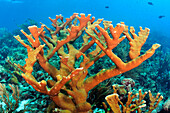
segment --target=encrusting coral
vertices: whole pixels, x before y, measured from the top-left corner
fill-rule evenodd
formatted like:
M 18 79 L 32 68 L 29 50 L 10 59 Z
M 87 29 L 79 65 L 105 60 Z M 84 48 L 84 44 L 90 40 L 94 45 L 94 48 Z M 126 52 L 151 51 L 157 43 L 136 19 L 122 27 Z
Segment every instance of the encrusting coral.
M 128 27 L 122 22 L 115 27 L 109 22 L 99 18 L 96 22 L 94 17 L 90 18 L 91 17 L 90 13 L 86 18 L 85 14 L 80 14 L 80 16 L 75 12 L 70 18 L 66 18 L 66 23 L 61 15 L 57 15 L 55 19 L 50 19 L 55 30 L 48 27 L 43 23 L 40 29 L 36 26 L 32 26 L 28 27 L 31 34 L 29 35 L 21 29 L 21 31 L 27 38 L 30 44 L 24 42 L 19 35 L 14 37 L 26 48 L 28 53 L 28 57 L 24 66 L 18 65 L 16 66 L 23 71 L 22 76 L 26 81 L 29 84 L 36 90 L 39 92 L 49 95 L 50 97 L 55 103 L 58 109 L 63 112 L 69 112 L 76 113 L 87 112 L 91 109 L 91 105 L 86 101 L 89 91 L 97 85 L 103 81 L 110 78 L 130 70 L 140 65 L 144 61 L 152 56 L 157 48 L 161 45 L 155 44 L 144 54 L 140 56 L 140 52 L 141 48 L 145 42 L 148 37 L 149 33 L 149 29 L 145 27 L 144 31 L 140 26 L 139 36 L 136 35 L 133 27 L 129 28 L 132 36 L 128 33 Z M 115 65 L 107 69 L 103 69 L 96 74 L 90 77 L 86 77 L 88 73 L 88 68 L 94 64 L 97 60 L 101 58 L 106 55 L 107 55 Z M 129 54 L 131 61 L 125 63 L 114 53 L 112 51 L 118 44 L 126 38 L 127 37 L 130 42 L 130 50 Z M 32 75 L 34 63 L 38 61 L 39 65 L 54 79 L 47 81 L 43 80 L 39 82 Z M 55 55 L 56 52 L 60 58 L 60 67 L 59 69 L 50 64 L 49 60 Z M 75 40 L 82 37 L 84 41 L 80 49 L 75 48 L 72 44 Z M 78 68 L 75 68 L 76 62 L 80 57 L 84 57 L 83 58 Z M 95 45 L 96 42 L 96 49 L 88 53 L 86 51 L 91 47 Z M 103 21 L 104 29 L 99 24 Z M 50 34 L 46 34 L 44 27 L 45 27 Z M 65 33 L 64 37 L 60 37 L 61 33 Z M 65 52 L 65 48 L 67 48 L 68 52 Z M 47 51 L 46 45 L 49 49 Z M 78 24 L 77 19 L 79 22 Z

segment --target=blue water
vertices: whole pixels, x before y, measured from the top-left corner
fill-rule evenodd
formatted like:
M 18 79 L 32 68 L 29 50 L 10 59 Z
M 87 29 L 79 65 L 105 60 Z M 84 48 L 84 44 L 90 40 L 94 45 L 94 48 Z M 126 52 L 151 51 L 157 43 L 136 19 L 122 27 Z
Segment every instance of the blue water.
M 113 25 L 121 21 L 125 22 L 126 24 L 130 26 L 132 25 L 138 28 L 138 26 L 147 27 L 151 29 L 153 31 L 158 31 L 162 34 L 166 36 L 170 36 L 169 30 L 170 20 L 170 0 L 19 0 L 12 1 L 10 0 L 0 0 L 0 16 L 1 14 L 0 23 L 0 27 L 5 27 L 9 29 L 10 30 L 16 29 L 18 24 L 22 24 L 28 18 L 30 18 L 37 21 L 38 22 L 42 22 L 47 24 L 50 23 L 48 17 L 52 17 L 55 18 L 55 15 L 61 14 L 65 17 L 69 17 L 70 16 L 75 12 L 80 13 L 91 14 L 97 18 L 103 18 L 107 20 L 113 21 Z M 166 17 L 161 18 L 161 19 L 157 17 L 162 15 Z M 148 2 L 152 2 L 153 4 L 154 5 L 149 5 Z M 110 8 L 105 8 L 107 6 Z
M 96 18 L 96 20 L 99 18 L 104 18 L 104 20 L 110 20 L 115 27 L 118 22 L 125 22 L 126 25 L 130 26 L 134 26 L 136 31 L 138 31 L 140 26 L 150 28 L 151 31 L 150 36 L 154 43 L 160 43 L 164 47 L 169 48 L 168 53 L 170 49 L 170 27 L 169 29 L 170 23 L 170 0 L 0 0 L 0 28 L 7 28 L 11 32 L 18 28 L 20 29 L 17 25 L 23 24 L 28 18 L 36 21 L 37 22 L 41 22 L 50 27 L 51 21 L 47 17 L 55 18 L 55 15 L 63 14 L 64 18 L 69 17 L 74 13 L 85 13 L 86 15 L 90 14 Z M 159 78 L 155 76 L 156 80 L 160 80 L 158 84 L 158 91 L 162 91 L 162 95 L 165 90 L 169 90 L 169 87 L 166 89 L 161 88 L 161 86 L 167 86 L 169 78 L 169 76 L 165 71 L 164 73 L 160 70 L 157 70 L 161 72 Z M 159 64 L 158 67 L 156 63 L 158 56 L 158 55 L 154 57 L 155 59 L 155 64 L 151 65 L 159 69 L 159 68 Z M 165 65 L 166 65 L 165 61 L 163 67 L 160 67 L 162 69 L 169 71 Z M 166 55 L 160 53 L 160 57 Z M 151 79 L 154 76 L 148 75 Z M 167 76 L 163 76 L 165 72 L 166 73 Z M 164 61 L 164 57 L 160 61 Z M 149 70 L 153 68 L 147 67 Z M 168 81 L 165 84 L 164 81 Z M 170 95 L 166 95 L 167 98 Z M 2 44 L 1 39 L 0 44 Z M 150 43 L 149 41 L 145 43 Z

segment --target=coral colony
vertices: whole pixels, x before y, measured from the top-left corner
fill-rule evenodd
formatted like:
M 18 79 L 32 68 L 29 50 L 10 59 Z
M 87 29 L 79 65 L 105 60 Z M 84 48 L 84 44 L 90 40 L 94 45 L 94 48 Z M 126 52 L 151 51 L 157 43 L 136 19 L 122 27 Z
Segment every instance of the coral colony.
M 110 78 L 114 77 L 118 75 L 126 72 L 138 66 L 143 62 L 149 58 L 154 54 L 156 49 L 161 46 L 158 44 L 153 44 L 151 48 L 141 55 L 140 54 L 141 49 L 149 35 L 149 28 L 142 29 L 140 26 L 140 31 L 136 35 L 134 27 L 130 27 L 130 28 L 123 23 L 124 22 L 118 23 L 114 28 L 111 21 L 104 21 L 103 19 L 99 19 L 95 20 L 95 17 L 91 17 L 91 15 L 80 14 L 80 16 L 75 12 L 70 18 L 66 18 L 66 22 L 61 15 L 56 15 L 55 19 L 48 18 L 51 20 L 53 28 L 47 27 L 45 24 L 41 23 L 42 24 L 40 28 L 34 25 L 28 27 L 31 34 L 28 34 L 22 30 L 21 31 L 26 37 L 28 41 L 27 43 L 18 35 L 14 37 L 26 48 L 28 52 L 25 65 L 14 64 L 22 71 L 21 75 L 29 85 L 30 85 L 37 91 L 50 96 L 50 98 L 55 104 L 55 110 L 52 112 L 73 113 L 83 113 L 92 112 L 92 105 L 87 101 L 88 93 L 96 86 L 100 83 Z M 150 104 L 146 105 L 144 98 L 147 92 L 142 93 L 141 88 L 136 94 L 132 94 L 131 89 L 135 83 L 130 79 L 126 79 L 122 81 L 128 88 L 128 99 L 124 104 L 119 97 L 118 92 L 121 90 L 113 84 L 113 93 L 105 97 L 106 101 L 103 105 L 105 106 L 105 112 L 124 113 L 129 113 L 135 111 L 142 112 L 142 109 L 145 109 L 145 112 L 150 113 L 158 106 L 158 104 L 163 98 L 159 93 L 154 97 L 149 90 L 149 96 Z M 114 65 L 110 66 L 111 67 L 100 69 L 97 73 L 90 76 L 89 75 L 88 69 L 104 56 L 108 57 Z M 125 62 L 115 53 L 112 51 L 124 40 L 128 40 L 130 45 L 129 56 L 128 60 Z M 33 73 L 32 75 L 35 63 L 38 63 L 40 66 L 51 78 L 38 81 Z M 83 41 L 75 46 L 73 43 L 80 39 L 81 37 Z M 58 68 L 50 63 L 59 61 L 59 68 Z

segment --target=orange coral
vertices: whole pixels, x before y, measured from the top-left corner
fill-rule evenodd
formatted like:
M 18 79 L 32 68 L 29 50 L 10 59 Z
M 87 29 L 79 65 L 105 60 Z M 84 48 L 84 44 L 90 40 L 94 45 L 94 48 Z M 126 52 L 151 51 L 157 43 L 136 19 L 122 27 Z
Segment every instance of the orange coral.
M 50 95 L 51 98 L 55 103 L 60 110 L 64 110 L 76 113 L 81 112 L 86 112 L 91 109 L 91 105 L 86 101 L 89 91 L 101 82 L 107 79 L 115 76 L 130 70 L 138 66 L 144 61 L 153 55 L 156 49 L 161 45 L 155 44 L 144 54 L 140 56 L 135 54 L 134 56 L 130 51 L 130 56 L 133 56 L 131 61 L 125 63 L 114 53 L 112 51 L 118 44 L 126 38 L 125 36 L 119 38 L 123 33 L 130 39 L 128 36 L 127 29 L 123 21 L 114 28 L 111 22 L 105 21 L 103 22 L 104 28 L 99 25 L 103 19 L 99 19 L 94 23 L 95 17 L 90 18 L 91 15 L 86 16 L 83 14 L 79 17 L 77 13 L 68 18 L 65 23 L 61 15 L 57 15 L 55 19 L 50 19 L 55 30 L 51 29 L 44 24 L 43 23 L 40 29 L 36 26 L 30 26 L 29 29 L 31 33 L 30 35 L 21 30 L 21 31 L 27 38 L 30 44 L 31 45 L 27 45 L 19 36 L 14 36 L 23 46 L 27 48 L 28 53 L 28 57 L 24 66 L 16 65 L 23 71 L 22 75 L 26 82 L 30 84 L 34 88 L 38 91 L 45 94 Z M 116 66 L 111 67 L 108 69 L 104 69 L 95 75 L 85 79 L 88 73 L 88 68 L 94 64 L 97 60 L 101 58 L 106 55 L 107 55 Z M 40 65 L 53 79 L 47 81 L 43 80 L 38 83 L 32 74 L 34 62 L 38 62 Z M 131 49 L 134 44 L 136 44 L 135 48 L 139 48 L 138 51 L 144 42 L 141 44 L 136 41 L 140 40 L 144 37 L 148 36 L 149 33 L 148 30 L 142 30 L 138 38 L 135 37 L 138 36 L 133 33 L 135 40 L 131 45 Z M 82 35 L 84 30 L 87 33 L 83 37 L 84 42 L 81 48 L 77 49 L 72 45 L 68 42 L 74 41 Z M 60 69 L 58 69 L 49 63 L 49 60 L 53 57 L 56 52 L 60 57 Z M 79 68 L 75 68 L 76 60 L 82 56 L 83 58 L 82 62 L 80 63 Z M 85 53 L 89 48 L 94 45 L 95 42 L 97 45 L 95 50 L 89 53 Z M 59 34 L 61 30 L 67 31 L 66 37 L 61 39 Z M 50 35 L 45 35 L 44 26 L 50 33 Z M 67 54 L 64 50 L 63 44 L 67 46 L 68 51 Z M 69 95 L 60 92 L 61 89 L 65 91 Z M 41 39 L 45 45 L 41 45 Z M 47 50 L 47 54 L 45 56 L 44 51 Z M 47 82 L 51 86 L 47 88 Z M 77 20 L 79 21 L 79 25 L 76 25 Z M 48 50 L 43 47 L 48 46 Z M 109 36 L 108 32 L 112 33 Z M 89 37 L 93 38 L 90 41 Z M 61 22 L 58 21 L 60 18 Z
M 124 105 L 119 98 L 119 95 L 117 93 L 117 89 L 115 85 L 113 85 L 114 93 L 110 95 L 106 96 L 106 98 L 105 98 L 107 102 L 111 108 L 114 113 L 130 113 L 134 111 L 138 111 L 138 113 L 142 113 L 142 112 L 141 108 L 146 107 L 146 101 L 144 99 L 145 95 L 146 97 L 147 92 L 146 92 L 142 94 L 142 90 L 140 88 L 139 92 L 134 95 L 132 95 L 132 92 L 128 92 L 128 98 L 126 104 Z M 152 94 L 149 90 L 149 94 L 150 104 L 148 111 L 147 109 L 145 113 L 150 113 L 157 107 L 159 103 L 163 98 L 163 96 L 160 96 L 160 93 L 157 94 L 156 97 L 152 96 Z M 122 107 L 122 111 L 121 109 L 119 105 L 123 106 Z

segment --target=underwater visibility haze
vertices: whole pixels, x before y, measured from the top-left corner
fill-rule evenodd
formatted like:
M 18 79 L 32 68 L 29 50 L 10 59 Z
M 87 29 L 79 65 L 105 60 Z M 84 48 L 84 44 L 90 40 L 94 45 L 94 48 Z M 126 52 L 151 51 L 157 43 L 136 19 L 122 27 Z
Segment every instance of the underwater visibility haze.
M 170 32 L 169 28 L 170 24 L 170 0 L 0 0 L 0 78 L 0 113 L 168 113 L 170 110 Z

